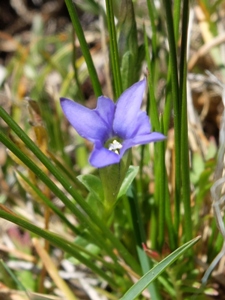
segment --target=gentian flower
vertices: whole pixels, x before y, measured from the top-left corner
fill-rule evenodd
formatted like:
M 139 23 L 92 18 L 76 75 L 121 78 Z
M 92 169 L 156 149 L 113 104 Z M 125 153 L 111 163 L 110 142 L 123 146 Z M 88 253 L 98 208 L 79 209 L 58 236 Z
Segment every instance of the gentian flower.
M 116 103 L 104 96 L 100 96 L 97 101 L 97 107 L 94 109 L 90 109 L 66 98 L 60 98 L 62 109 L 67 119 L 76 130 L 80 136 L 90 141 L 95 145 L 89 159 L 90 164 L 95 167 L 100 168 L 113 164 L 119 163 L 125 152 L 130 148 L 136 145 L 146 144 L 152 142 L 157 142 L 166 138 L 163 134 L 156 132 L 151 132 L 151 127 L 149 119 L 146 112 L 140 110 L 146 85 L 146 79 L 145 79 L 136 83 L 126 90 L 125 90 Z

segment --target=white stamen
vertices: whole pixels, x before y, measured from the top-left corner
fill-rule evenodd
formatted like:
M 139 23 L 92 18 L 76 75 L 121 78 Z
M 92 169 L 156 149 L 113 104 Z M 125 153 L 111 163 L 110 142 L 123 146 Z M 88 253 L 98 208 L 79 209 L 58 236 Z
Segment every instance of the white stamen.
M 119 153 L 118 149 L 119 151 L 122 147 L 122 146 L 118 141 L 114 140 L 113 141 L 113 142 L 109 144 L 109 150 L 112 151 L 113 151 L 117 154 L 119 154 Z

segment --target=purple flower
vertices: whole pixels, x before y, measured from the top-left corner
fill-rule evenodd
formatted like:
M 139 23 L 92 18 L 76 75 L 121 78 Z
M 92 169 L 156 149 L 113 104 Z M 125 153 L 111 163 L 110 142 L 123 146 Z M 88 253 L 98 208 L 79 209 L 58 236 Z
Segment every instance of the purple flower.
M 98 99 L 96 109 L 90 109 L 66 98 L 60 98 L 61 106 L 66 117 L 71 124 L 82 137 L 90 141 L 95 145 L 89 159 L 90 164 L 95 167 L 100 168 L 113 164 L 119 163 L 126 150 L 134 146 L 162 140 L 166 138 L 163 134 L 155 132 L 151 132 L 151 127 L 149 119 L 146 113 L 140 110 L 141 105 L 146 85 L 146 79 L 136 83 L 129 88 L 121 95 L 116 103 L 107 97 L 101 96 Z

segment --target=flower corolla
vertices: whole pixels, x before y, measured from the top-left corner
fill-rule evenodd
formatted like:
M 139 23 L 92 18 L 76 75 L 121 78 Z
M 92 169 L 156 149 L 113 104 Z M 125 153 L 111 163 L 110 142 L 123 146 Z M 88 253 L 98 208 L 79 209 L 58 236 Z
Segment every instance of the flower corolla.
M 100 168 L 113 164 L 119 163 L 125 152 L 130 148 L 136 145 L 140 145 L 163 140 L 166 138 L 163 134 L 156 132 L 151 132 L 151 127 L 149 118 L 145 112 L 140 109 L 146 85 L 146 79 L 143 80 L 136 83 L 122 93 L 116 103 L 104 96 L 100 96 L 97 101 L 97 107 L 94 109 L 90 109 L 84 106 L 66 98 L 60 98 L 62 110 L 70 123 L 73 126 L 80 136 L 92 142 L 94 146 L 89 159 L 90 164 L 95 167 Z

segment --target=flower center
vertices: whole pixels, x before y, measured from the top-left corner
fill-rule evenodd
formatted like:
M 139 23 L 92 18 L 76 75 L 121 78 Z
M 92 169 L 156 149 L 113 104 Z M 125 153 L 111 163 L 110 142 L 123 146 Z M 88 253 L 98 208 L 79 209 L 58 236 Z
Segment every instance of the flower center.
M 117 141 L 118 140 L 113 140 L 113 142 L 109 144 L 108 150 L 109 148 L 109 150 L 114 152 L 119 155 L 119 151 L 122 147 L 122 144 Z

